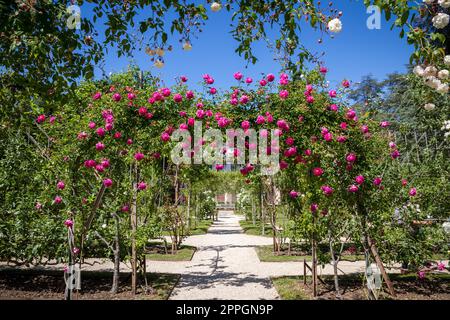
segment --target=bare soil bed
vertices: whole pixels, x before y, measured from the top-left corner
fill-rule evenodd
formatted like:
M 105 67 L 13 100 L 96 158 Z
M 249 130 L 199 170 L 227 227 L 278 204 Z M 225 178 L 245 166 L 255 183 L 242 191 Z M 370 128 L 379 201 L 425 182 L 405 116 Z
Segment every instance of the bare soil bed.
M 83 300 L 156 300 L 167 299 L 178 280 L 179 275 L 159 274 L 147 274 L 147 280 L 148 286 L 146 290 L 144 278 L 139 282 L 137 293 L 134 297 L 131 293 L 131 275 L 126 273 L 120 274 L 120 280 L 119 291 L 116 295 L 110 292 L 112 281 L 112 273 L 106 272 L 94 272 L 86 271 L 82 273 L 82 290 L 79 292 L 74 291 L 74 299 Z M 64 299 L 64 295 L 65 285 L 62 271 L 26 270 L 9 270 L 0 270 L 0 299 L 4 300 L 8 299 L 45 300 L 49 299 L 54 300 Z
M 425 279 L 420 279 L 415 275 L 390 275 L 397 295 L 394 299 L 385 292 L 380 293 L 379 299 L 414 300 L 450 300 L 450 274 L 437 274 L 435 275 L 427 275 Z M 311 282 L 311 278 L 307 276 L 307 284 L 303 284 L 303 277 L 281 277 L 273 279 L 273 283 L 283 300 L 306 300 L 313 299 L 313 295 Z M 362 278 L 358 276 L 347 276 L 340 279 L 341 297 L 344 300 L 363 300 L 368 299 Z M 321 277 L 326 284 L 319 283 L 318 289 L 319 293 L 318 299 L 332 300 L 337 299 L 332 276 Z

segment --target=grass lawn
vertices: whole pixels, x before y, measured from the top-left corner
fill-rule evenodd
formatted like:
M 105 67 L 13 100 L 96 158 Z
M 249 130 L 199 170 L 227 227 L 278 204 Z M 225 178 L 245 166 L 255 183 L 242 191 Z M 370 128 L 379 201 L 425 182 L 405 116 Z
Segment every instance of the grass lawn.
M 291 255 L 287 255 L 287 250 L 281 252 L 281 254 L 279 255 L 273 253 L 273 248 L 272 244 L 267 246 L 260 246 L 256 248 L 257 254 L 261 262 L 296 262 L 303 261 L 305 258 L 307 262 L 312 260 L 311 255 L 300 255 L 293 251 L 292 250 Z M 364 260 L 364 255 L 342 255 L 341 261 L 352 261 Z
M 260 222 L 256 222 L 255 226 L 251 221 L 240 220 L 240 225 L 244 231 L 245 234 L 252 235 L 262 236 L 261 231 L 262 231 L 262 227 Z M 264 236 L 268 237 L 272 237 L 272 233 L 271 235 L 272 230 L 270 225 L 266 225 L 266 233 Z
M 194 229 L 194 223 L 195 222 L 191 221 L 191 229 L 186 231 L 186 236 L 193 235 L 199 235 L 206 234 L 208 229 L 211 225 L 214 222 L 210 219 L 206 219 L 208 220 L 201 220 L 196 223 Z M 170 236 L 170 232 L 166 230 L 167 231 L 163 231 L 162 235 L 165 236 Z
M 208 229 L 211 225 L 213 222 L 213 221 L 209 219 L 207 220 L 202 220 L 198 222 L 197 223 L 195 228 L 193 227 L 194 225 L 192 221 L 191 224 L 192 228 L 189 231 L 189 235 L 199 235 L 206 234 Z
M 192 257 L 196 250 L 196 247 L 183 245 L 181 247 L 175 254 L 170 254 L 170 244 L 168 244 L 168 251 L 167 255 L 162 247 L 153 248 L 149 248 L 150 253 L 146 254 L 146 258 L 149 260 L 160 261 L 191 261 Z
M 398 300 L 446 300 L 450 299 L 450 274 L 446 273 L 429 274 L 423 279 L 419 279 L 416 274 L 390 274 Z M 288 276 L 284 277 L 271 278 L 274 286 L 283 300 L 309 300 L 313 299 L 312 290 L 311 277 L 307 275 L 307 285 L 303 284 L 303 276 Z M 363 300 L 367 299 L 367 294 L 363 285 L 363 275 L 347 275 L 339 277 L 339 283 L 342 294 L 342 298 L 346 300 Z M 333 276 L 321 276 L 326 284 L 319 283 L 318 288 L 319 294 L 318 299 L 336 299 L 333 282 Z M 394 299 L 386 293 L 381 292 L 379 299 Z

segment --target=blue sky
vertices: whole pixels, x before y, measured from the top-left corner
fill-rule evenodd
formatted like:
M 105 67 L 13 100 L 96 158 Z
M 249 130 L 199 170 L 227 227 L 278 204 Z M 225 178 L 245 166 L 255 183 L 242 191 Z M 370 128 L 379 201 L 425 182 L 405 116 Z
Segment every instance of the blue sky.
M 313 52 L 326 52 L 323 61 L 330 71 L 327 78 L 332 83 L 336 83 L 345 78 L 355 81 L 359 81 L 363 75 L 371 74 L 380 80 L 384 78 L 386 74 L 394 72 L 404 72 L 413 48 L 407 44 L 405 39 L 399 39 L 399 29 L 390 30 L 392 21 L 386 22 L 383 18 L 380 30 L 369 30 L 366 26 L 366 21 L 369 16 L 362 1 L 352 0 L 338 0 L 333 2 L 335 7 L 342 11 L 343 31 L 332 39 L 325 35 L 323 44 L 317 43 L 320 35 L 305 26 L 300 36 L 301 41 Z M 254 46 L 254 51 L 259 60 L 255 65 L 249 64 L 246 69 L 247 62 L 234 52 L 237 45 L 230 34 L 230 29 L 231 14 L 224 10 L 214 13 L 207 7 L 210 18 L 206 23 L 204 31 L 200 33 L 199 38 L 192 41 L 193 49 L 188 52 L 182 50 L 178 35 L 169 38 L 169 43 L 173 45 L 174 50 L 165 54 L 165 65 L 161 70 L 153 67 L 149 57 L 144 51 L 136 51 L 134 55 L 134 61 L 141 69 L 152 71 L 155 75 L 159 75 L 166 85 L 174 84 L 174 78 L 181 75 L 188 76 L 191 86 L 201 80 L 201 74 L 210 73 L 216 79 L 215 86 L 219 88 L 225 88 L 235 83 L 232 73 L 239 71 L 258 80 L 261 73 L 279 72 L 280 68 L 279 63 L 273 60 L 273 53 L 269 51 L 264 43 L 259 43 Z M 125 70 L 131 61 L 128 57 L 117 58 L 114 49 L 109 52 L 105 62 L 105 72 L 119 72 Z M 88 7 L 82 7 L 82 15 L 90 15 Z M 270 33 L 271 38 L 276 35 L 276 30 Z M 103 32 L 100 25 L 98 31 Z M 100 76 L 100 70 L 95 73 Z

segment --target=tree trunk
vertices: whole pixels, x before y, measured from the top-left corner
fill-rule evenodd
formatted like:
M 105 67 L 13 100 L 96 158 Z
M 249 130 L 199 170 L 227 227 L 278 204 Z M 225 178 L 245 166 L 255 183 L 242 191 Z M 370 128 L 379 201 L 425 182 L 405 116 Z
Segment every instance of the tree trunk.
M 118 217 L 115 213 L 113 216 L 115 220 L 115 239 L 114 237 L 115 247 L 113 252 L 114 254 L 114 264 L 113 281 L 112 285 L 111 292 L 115 294 L 118 293 L 119 280 L 120 274 L 120 254 L 119 223 L 119 219 Z
M 340 259 L 336 258 L 331 238 L 330 236 L 329 247 L 330 245 L 330 253 L 332 260 L 333 265 L 334 283 L 336 294 L 336 296 L 339 300 L 341 297 L 339 286 L 338 271 L 338 266 L 339 260 Z
M 261 194 L 261 219 L 262 231 L 262 235 L 265 235 L 265 216 L 264 201 L 264 197 L 262 191 Z
M 313 296 L 316 297 L 317 295 L 317 246 L 315 229 L 316 221 L 315 213 L 313 213 L 313 223 L 312 244 L 312 272 L 313 292 Z
M 396 297 L 396 294 L 392 283 L 385 269 L 381 259 L 379 255 L 375 244 L 371 238 L 367 235 L 367 241 L 373 257 L 380 271 L 392 297 Z
M 135 175 L 136 183 L 133 184 L 133 195 L 131 213 L 131 228 L 132 232 L 131 239 L 131 251 L 132 257 L 131 255 L 132 277 L 132 294 L 135 295 L 137 287 L 137 259 L 136 242 L 137 220 L 137 180 L 137 169 L 135 166 Z
M 187 199 L 187 220 L 186 224 L 187 226 L 187 230 L 191 229 L 190 228 L 190 204 L 191 196 L 191 192 L 190 187 L 188 192 Z

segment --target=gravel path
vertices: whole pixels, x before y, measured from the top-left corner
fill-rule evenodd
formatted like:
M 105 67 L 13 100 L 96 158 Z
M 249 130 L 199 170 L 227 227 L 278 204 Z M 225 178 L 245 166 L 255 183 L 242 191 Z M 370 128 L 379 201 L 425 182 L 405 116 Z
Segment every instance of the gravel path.
M 169 299 L 279 299 L 278 294 L 268 277 L 260 272 L 260 262 L 253 247 L 260 245 L 266 245 L 272 243 L 270 238 L 244 235 L 239 223 L 239 218 L 230 211 L 220 211 L 218 220 L 209 229 L 207 234 L 189 237 L 184 244 L 197 246 L 197 250 L 192 260 L 184 264 L 181 278 Z M 149 267 L 151 271 L 163 271 L 170 267 L 169 263 L 161 265 L 152 263 Z

